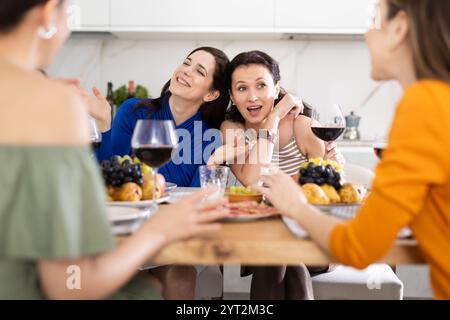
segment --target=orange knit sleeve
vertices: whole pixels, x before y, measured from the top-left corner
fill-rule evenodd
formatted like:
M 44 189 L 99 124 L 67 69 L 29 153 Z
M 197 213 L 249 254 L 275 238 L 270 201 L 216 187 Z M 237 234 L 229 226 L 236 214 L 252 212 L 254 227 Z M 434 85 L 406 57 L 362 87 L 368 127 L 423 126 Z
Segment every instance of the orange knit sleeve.
M 340 262 L 357 267 L 363 268 L 383 257 L 388 251 L 400 230 L 419 214 L 427 198 L 428 191 L 434 186 L 443 185 L 448 179 L 448 169 L 450 165 L 450 155 L 445 152 L 450 145 L 448 132 L 450 125 L 447 121 L 450 110 L 446 110 L 445 106 L 448 102 L 442 103 L 434 93 L 439 86 L 436 82 L 426 81 L 415 84 L 408 89 L 398 107 L 388 142 L 388 148 L 384 151 L 382 160 L 376 170 L 376 176 L 371 194 L 357 216 L 352 220 L 335 228 L 332 232 L 329 241 L 329 245 L 332 255 Z

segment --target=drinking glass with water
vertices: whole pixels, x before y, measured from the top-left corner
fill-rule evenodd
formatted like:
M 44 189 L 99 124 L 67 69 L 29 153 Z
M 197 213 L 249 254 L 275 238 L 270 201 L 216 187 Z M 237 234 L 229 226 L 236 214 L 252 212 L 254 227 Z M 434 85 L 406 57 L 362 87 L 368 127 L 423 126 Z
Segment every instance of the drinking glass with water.
M 205 188 L 212 187 L 216 188 L 215 192 L 207 196 L 206 201 L 213 201 L 218 200 L 224 196 L 227 184 L 229 172 L 229 168 L 225 166 L 202 166 L 199 168 L 200 176 L 200 180 L 201 188 Z

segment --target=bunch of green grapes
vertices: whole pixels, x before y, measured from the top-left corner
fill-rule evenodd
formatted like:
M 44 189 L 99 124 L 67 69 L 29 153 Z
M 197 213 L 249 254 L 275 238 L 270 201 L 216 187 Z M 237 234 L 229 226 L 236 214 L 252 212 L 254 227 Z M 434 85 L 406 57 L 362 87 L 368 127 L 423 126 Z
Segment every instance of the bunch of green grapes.
M 250 187 L 238 186 L 231 186 L 230 188 L 230 192 L 231 194 L 248 195 L 253 195 L 257 193 L 252 189 Z

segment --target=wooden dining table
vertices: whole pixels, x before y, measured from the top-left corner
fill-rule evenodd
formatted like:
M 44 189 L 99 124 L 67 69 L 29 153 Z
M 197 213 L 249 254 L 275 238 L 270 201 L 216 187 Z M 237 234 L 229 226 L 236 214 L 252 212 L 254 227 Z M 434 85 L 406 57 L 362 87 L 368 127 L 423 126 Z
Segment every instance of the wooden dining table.
M 244 222 L 225 222 L 219 231 L 206 237 L 196 238 L 175 242 L 162 249 L 149 263 L 156 264 L 201 265 L 234 264 L 257 265 L 296 265 L 303 263 L 310 265 L 322 265 L 334 262 L 333 258 L 322 250 L 310 239 L 296 237 L 288 228 L 280 217 L 275 217 L 266 219 Z M 380 261 L 391 265 L 406 264 L 422 264 L 424 260 L 414 239 L 397 239 L 390 250 Z

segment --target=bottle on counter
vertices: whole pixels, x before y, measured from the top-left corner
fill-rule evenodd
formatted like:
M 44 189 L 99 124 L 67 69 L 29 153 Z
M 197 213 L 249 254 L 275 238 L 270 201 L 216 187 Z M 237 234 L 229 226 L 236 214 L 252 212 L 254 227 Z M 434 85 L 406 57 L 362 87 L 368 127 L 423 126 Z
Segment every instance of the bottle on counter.
M 128 90 L 128 95 L 127 99 L 134 98 L 135 96 L 135 85 L 133 80 L 131 80 L 129 81 Z
M 110 105 L 111 107 L 111 120 L 113 119 L 116 113 L 117 109 L 117 108 L 114 97 L 113 90 L 113 84 L 112 82 L 108 82 L 107 87 L 107 94 L 106 99 Z

